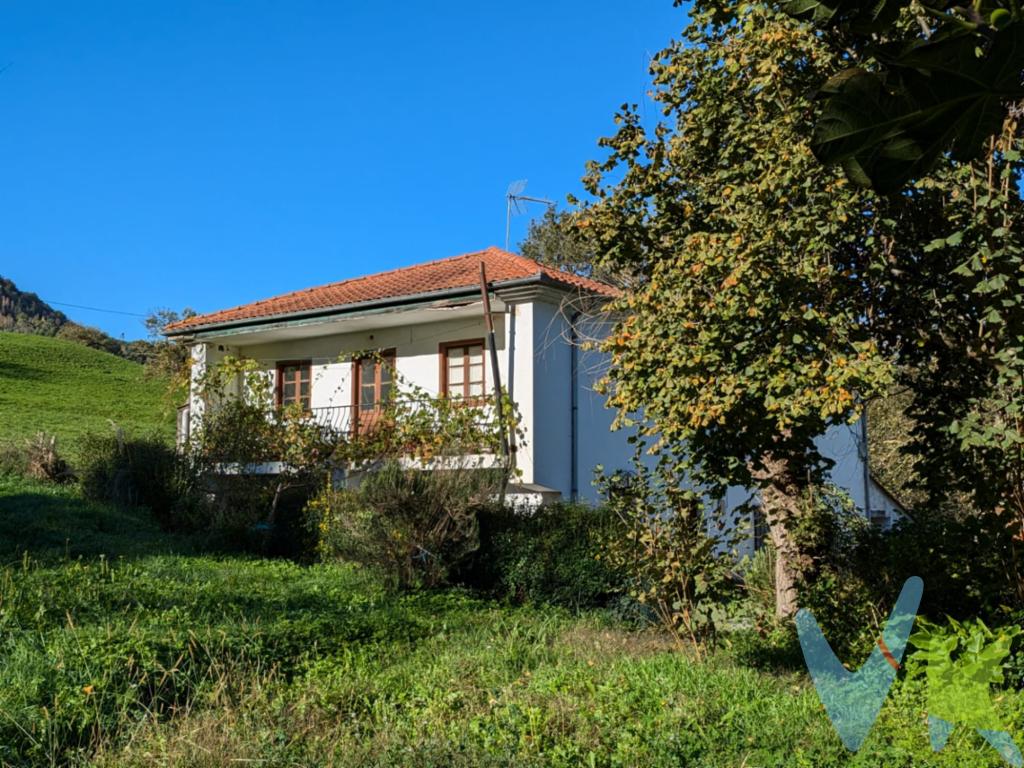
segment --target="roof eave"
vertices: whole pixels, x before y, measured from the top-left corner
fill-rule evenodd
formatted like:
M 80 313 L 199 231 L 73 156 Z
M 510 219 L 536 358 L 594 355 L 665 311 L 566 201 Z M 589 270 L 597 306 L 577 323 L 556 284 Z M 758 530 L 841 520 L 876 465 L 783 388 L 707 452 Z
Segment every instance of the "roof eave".
M 184 338 L 210 332 L 254 328 L 295 320 L 334 317 L 372 310 L 412 305 L 440 299 L 474 295 L 479 293 L 479 286 L 464 286 L 462 287 L 445 289 L 321 308 L 268 315 L 260 317 L 193 325 L 176 330 L 164 331 L 163 335 L 168 338 Z M 541 272 L 524 278 L 491 282 L 490 286 L 493 290 L 533 285 L 548 285 L 569 293 L 576 291 L 601 295 L 582 287 L 559 281 Z

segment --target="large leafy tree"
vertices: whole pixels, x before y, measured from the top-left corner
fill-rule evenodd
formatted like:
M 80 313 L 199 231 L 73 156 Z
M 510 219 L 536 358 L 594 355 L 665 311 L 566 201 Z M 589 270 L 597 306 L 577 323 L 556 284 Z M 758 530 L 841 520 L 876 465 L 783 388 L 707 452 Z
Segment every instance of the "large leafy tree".
M 683 38 L 658 55 L 652 68 L 662 120 L 649 127 L 628 104 L 620 110 L 616 135 L 602 140 L 609 157 L 591 166 L 584 183 L 590 196 L 570 222 L 604 271 L 629 273 L 636 281 L 615 308 L 622 319 L 606 345 L 613 359 L 607 386 L 621 424 L 637 421 L 648 448 L 714 495 L 730 484 L 757 485 L 779 558 L 776 579 L 778 613 L 788 615 L 795 609 L 800 585 L 815 578 L 819 554 L 800 535 L 829 462 L 817 452 L 816 439 L 830 425 L 857 418 L 865 404 L 896 382 L 910 393 L 915 431 L 912 450 L 933 497 L 959 490 L 972 494 L 979 509 L 1006 515 L 1019 540 L 1024 538 L 1024 257 L 1018 232 L 1023 209 L 1018 186 L 1021 156 L 1016 113 L 1007 109 L 976 160 L 961 162 L 941 150 L 930 159 L 926 174 L 899 194 L 884 196 L 850 180 L 850 168 L 820 163 L 815 154 L 816 86 L 849 69 L 849 55 L 815 29 L 768 5 L 745 5 L 727 14 L 699 5 Z
M 1017 0 L 975 0 L 968 4 L 952 0 L 783 0 L 779 5 L 787 12 L 812 23 L 843 65 L 841 70 L 819 83 L 823 107 L 813 133 L 812 149 L 825 163 L 841 163 L 852 182 L 886 192 L 900 189 L 909 181 L 927 175 L 946 152 L 961 163 L 985 154 L 989 137 L 998 133 L 1005 117 L 1024 96 L 1024 18 Z M 731 1 L 709 0 L 718 19 L 730 18 L 735 12 Z
M 1024 565 L 1020 561 L 1020 545 L 1024 543 L 1024 243 L 1021 232 L 1024 216 L 1020 185 L 1022 149 L 1014 116 L 1008 115 L 999 134 L 989 138 L 983 158 L 972 163 L 948 166 L 917 183 L 898 199 L 914 214 L 933 208 L 938 215 L 922 238 L 922 247 L 899 262 L 899 279 L 894 279 L 886 295 L 886 310 L 876 322 L 876 332 L 898 354 L 901 383 L 914 395 L 908 410 L 914 425 L 910 448 L 934 503 L 953 493 L 968 494 L 974 509 L 999 515 L 1014 543 L 1007 548 L 1006 572 L 1013 578 L 1018 600 L 1024 601 Z
M 890 385 L 895 360 L 872 334 L 869 321 L 879 284 L 888 280 L 887 261 L 900 246 L 892 231 L 897 225 L 873 194 L 849 183 L 839 169 L 820 165 L 810 147 L 814 86 L 839 71 L 844 63 L 806 26 L 766 6 L 749 5 L 721 24 L 711 12 L 695 13 L 682 39 L 659 54 L 652 65 L 656 97 L 665 117 L 654 127 L 646 127 L 636 109 L 625 105 L 617 116 L 618 133 L 601 141 L 610 153 L 605 161 L 592 164 L 584 183 L 591 196 L 574 217 L 578 232 L 591 242 L 601 269 L 636 274 L 640 279 L 615 308 L 624 318 L 606 343 L 613 359 L 607 385 L 621 424 L 637 420 L 648 447 L 714 495 L 732 484 L 757 485 L 778 557 L 776 580 L 778 614 L 794 612 L 801 583 L 814 578 L 818 555 L 803 545 L 798 532 L 829 462 L 817 451 L 816 440 L 830 425 L 856 419 L 865 400 Z

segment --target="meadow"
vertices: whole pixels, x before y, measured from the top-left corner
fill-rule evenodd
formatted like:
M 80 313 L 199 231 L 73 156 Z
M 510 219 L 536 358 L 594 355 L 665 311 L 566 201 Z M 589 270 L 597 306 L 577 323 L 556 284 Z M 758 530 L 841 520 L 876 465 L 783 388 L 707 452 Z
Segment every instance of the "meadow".
M 384 590 L 373 574 L 342 562 L 304 566 L 286 561 L 203 551 L 202 543 L 161 532 L 141 513 L 83 501 L 74 490 L 6 477 L 0 490 L 0 765 L 208 766 L 237 765 L 407 766 L 572 765 L 615 766 L 971 766 L 1000 764 L 979 739 L 961 728 L 943 753 L 933 756 L 928 747 L 923 692 L 913 684 L 898 685 L 863 751 L 851 756 L 838 742 L 805 676 L 797 669 L 753 669 L 737 644 L 700 663 L 659 632 L 626 626 L 604 612 L 573 613 L 554 607 L 509 605 L 456 590 L 397 594 Z M 1014 694 L 1001 703 L 1006 722 L 1021 722 L 1024 702 Z
M 57 436 L 59 444 L 71 458 L 76 458 L 79 439 L 90 433 L 109 434 L 113 424 L 130 427 L 136 435 L 157 435 L 169 439 L 173 437 L 172 404 L 164 402 L 165 382 L 146 377 L 143 366 L 116 356 L 62 339 L 24 334 L 0 332 L 0 439 L 21 440 L 41 431 Z

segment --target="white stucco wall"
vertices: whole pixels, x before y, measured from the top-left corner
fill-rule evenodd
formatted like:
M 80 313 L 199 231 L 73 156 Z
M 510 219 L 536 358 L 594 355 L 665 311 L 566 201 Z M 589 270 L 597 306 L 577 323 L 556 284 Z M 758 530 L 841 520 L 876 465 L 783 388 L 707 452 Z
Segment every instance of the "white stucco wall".
M 439 353 L 441 344 L 445 342 L 484 338 L 486 334 L 482 318 L 471 320 L 460 319 L 348 333 L 338 333 L 315 337 L 239 346 L 240 353 L 259 362 L 262 368 L 273 374 L 278 362 L 290 360 L 312 360 L 311 408 L 351 405 L 352 399 L 352 364 L 346 358 L 356 352 L 380 349 L 396 349 L 395 367 L 400 378 L 424 390 L 430 396 L 440 395 Z M 495 318 L 499 352 L 503 346 L 503 317 Z M 489 365 L 486 376 L 488 392 L 492 384 Z M 503 357 L 499 353 L 499 370 L 505 375 Z
M 395 349 L 395 368 L 401 381 L 423 390 L 431 397 L 439 396 L 441 386 L 440 349 L 442 343 L 487 338 L 482 316 L 468 317 L 346 333 L 328 333 L 318 336 L 227 346 L 214 341 L 193 346 L 193 391 L 190 400 L 194 430 L 202 418 L 203 406 L 196 392 L 197 383 L 209 365 L 214 365 L 229 354 L 257 361 L 266 378 L 268 388 L 273 386 L 279 361 L 311 360 L 311 409 L 351 406 L 353 395 L 353 370 L 348 358 L 354 353 L 375 349 Z M 499 372 L 504 386 L 509 387 L 511 370 L 515 378 L 511 386 L 523 416 L 526 439 L 519 447 L 517 458 L 523 482 L 533 482 L 533 391 L 530 385 L 533 367 L 531 310 L 529 306 L 516 308 L 516 322 L 508 322 L 506 316 L 496 312 L 494 320 Z M 487 394 L 492 394 L 493 379 L 489 356 L 485 361 L 485 379 Z M 527 343 L 509 349 L 510 337 L 513 342 L 524 337 Z M 510 334 L 518 326 L 522 335 Z

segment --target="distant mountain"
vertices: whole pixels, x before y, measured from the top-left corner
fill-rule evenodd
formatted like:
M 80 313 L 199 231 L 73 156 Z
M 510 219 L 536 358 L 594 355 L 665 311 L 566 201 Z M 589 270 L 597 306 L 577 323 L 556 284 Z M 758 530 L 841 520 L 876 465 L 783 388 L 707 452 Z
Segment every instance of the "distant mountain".
M 36 294 L 19 290 L 12 280 L 0 276 L 0 331 L 9 331 L 49 336 L 55 336 L 63 326 L 71 322 L 64 314 L 54 309 L 39 298 Z
M 110 336 L 97 328 L 81 325 L 72 321 L 61 312 L 55 310 L 34 293 L 22 291 L 9 279 L 0 276 L 0 331 L 4 331 L 62 338 L 96 349 L 102 350 L 136 362 L 145 363 L 152 357 L 154 345 L 147 341 L 122 341 Z

